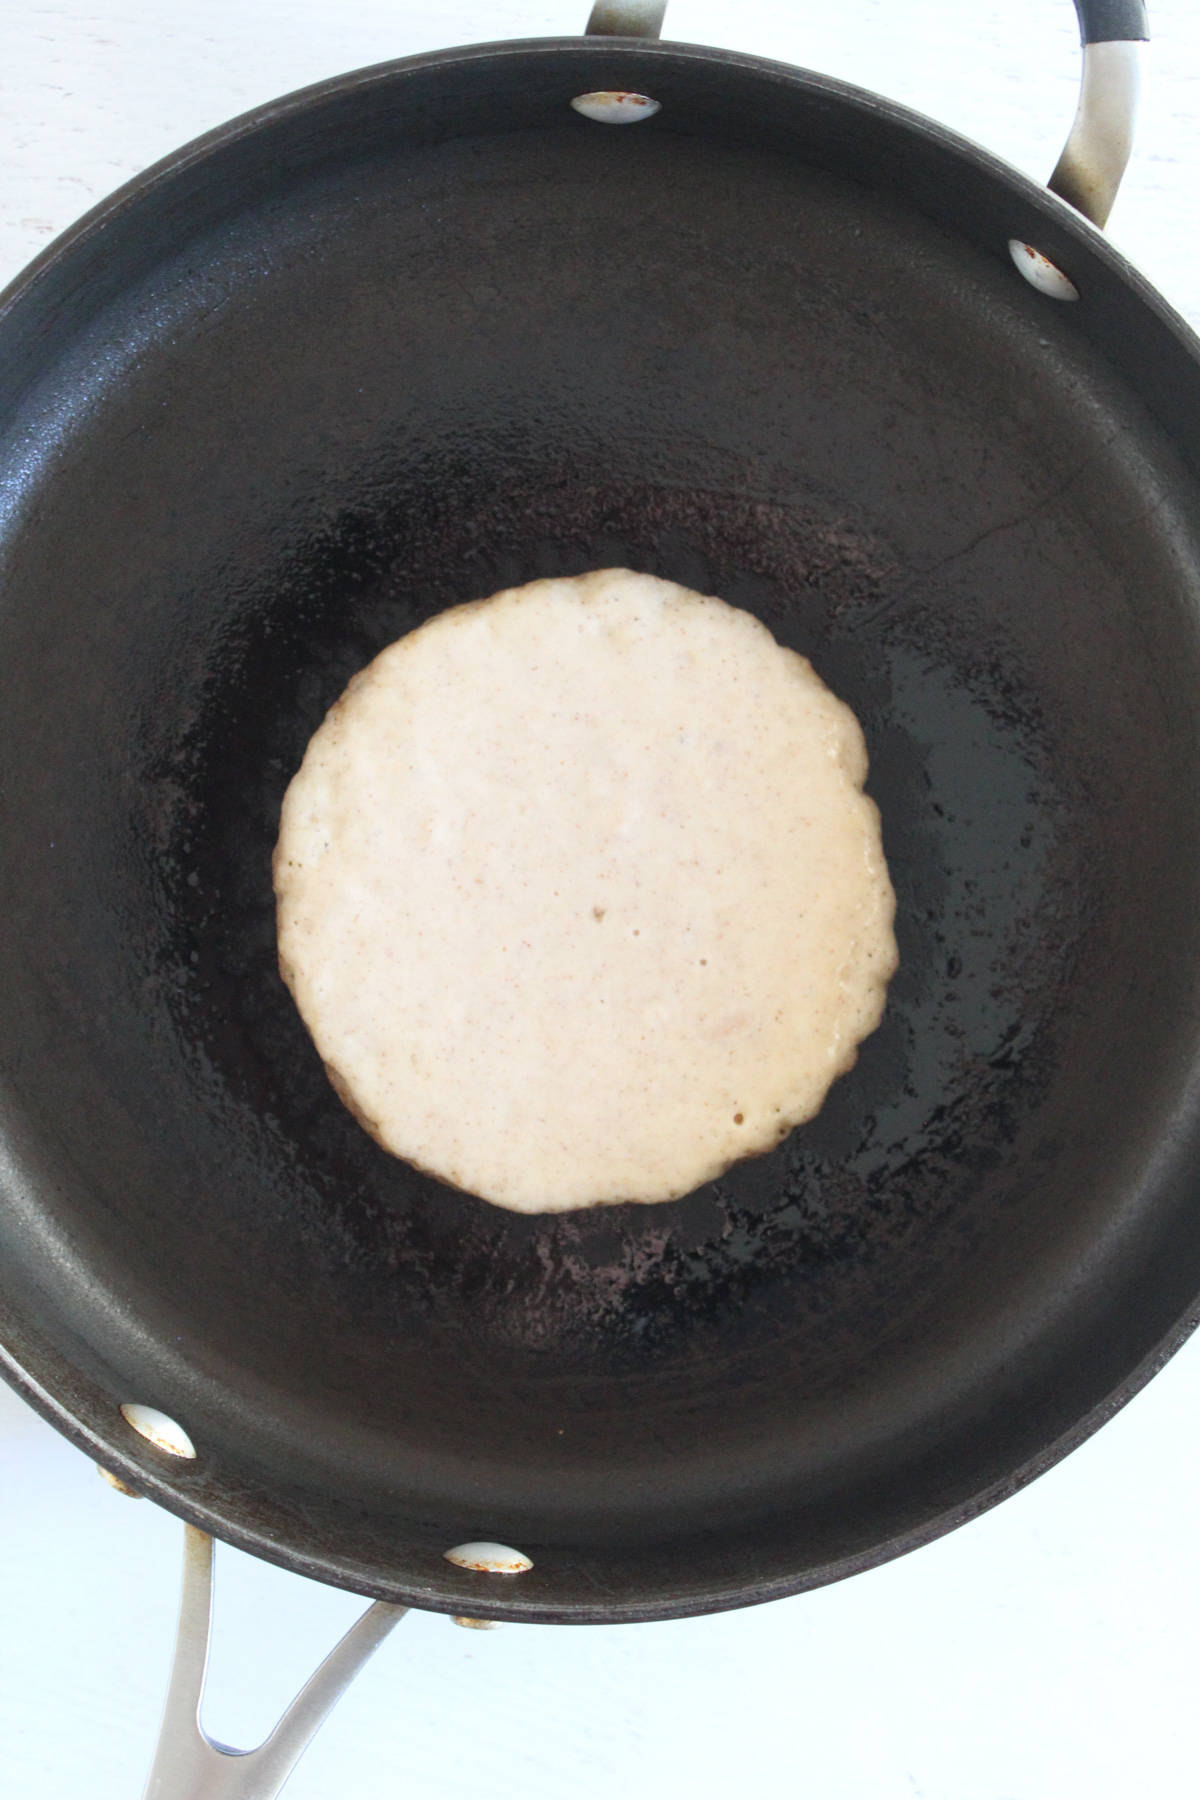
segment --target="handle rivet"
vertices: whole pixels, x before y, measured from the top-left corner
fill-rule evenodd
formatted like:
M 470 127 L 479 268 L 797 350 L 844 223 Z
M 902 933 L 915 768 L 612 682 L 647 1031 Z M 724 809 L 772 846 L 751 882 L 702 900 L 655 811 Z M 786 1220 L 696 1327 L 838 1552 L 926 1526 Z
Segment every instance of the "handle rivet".
M 1012 238 L 1007 245 L 1016 268 L 1037 291 L 1060 301 L 1076 301 L 1080 298 L 1078 288 L 1064 273 L 1041 252 L 1022 240 Z
M 188 1434 L 178 1422 L 157 1409 L 137 1403 L 121 1403 L 120 1412 L 131 1428 L 161 1451 L 179 1458 L 193 1460 L 196 1456 L 196 1450 Z
M 616 125 L 636 123 L 652 116 L 660 110 L 660 102 L 640 93 L 613 90 L 589 92 L 575 97 L 570 101 L 571 107 L 585 117 L 597 122 Z
M 523 1553 L 509 1546 L 487 1541 L 472 1541 L 455 1546 L 443 1553 L 445 1559 L 458 1567 L 482 1573 L 512 1575 L 524 1573 L 533 1567 L 532 1560 Z
M 116 1491 L 125 1496 L 139 1499 L 143 1497 L 138 1490 L 130 1485 L 117 1475 L 100 1464 L 96 1464 L 97 1473 Z

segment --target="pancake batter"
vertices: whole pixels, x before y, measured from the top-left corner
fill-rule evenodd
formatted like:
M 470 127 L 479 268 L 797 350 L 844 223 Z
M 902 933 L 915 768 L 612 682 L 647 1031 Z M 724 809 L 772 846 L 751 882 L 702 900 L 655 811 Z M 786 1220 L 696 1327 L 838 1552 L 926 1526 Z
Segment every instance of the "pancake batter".
M 385 650 L 354 679 L 316 732 L 285 798 L 275 862 L 280 967 L 339 1094 L 385 1149 L 503 1208 L 533 1213 L 680 1197 L 742 1157 L 767 1150 L 816 1111 L 880 1019 L 896 959 L 892 898 L 875 804 L 862 793 L 867 761 L 859 724 L 800 655 L 783 648 L 751 614 L 648 575 L 612 570 L 534 583 L 444 612 Z

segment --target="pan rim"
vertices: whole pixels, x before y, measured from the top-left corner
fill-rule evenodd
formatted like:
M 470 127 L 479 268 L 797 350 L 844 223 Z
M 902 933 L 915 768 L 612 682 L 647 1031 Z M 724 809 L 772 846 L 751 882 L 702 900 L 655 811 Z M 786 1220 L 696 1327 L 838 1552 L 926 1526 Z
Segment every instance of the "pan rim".
M 757 54 L 686 42 L 598 37 L 551 36 L 487 41 L 385 60 L 311 83 L 249 109 L 178 146 L 112 190 L 56 235 L 0 291 L 0 328 L 55 263 L 75 247 L 141 202 L 151 192 L 224 148 L 288 118 L 343 96 L 422 73 L 570 53 L 603 62 L 647 58 L 688 65 L 735 69 L 816 96 L 826 97 L 911 131 L 1005 185 L 1036 210 L 1057 233 L 1074 239 L 1130 286 L 1139 298 L 1200 358 L 1200 336 L 1104 233 L 1070 204 L 996 154 L 948 126 L 911 107 L 846 80 Z
M 560 1625 L 611 1625 L 665 1622 L 743 1608 L 793 1597 L 844 1581 L 932 1544 L 1014 1496 L 1083 1445 L 1145 1388 L 1200 1326 L 1199 1299 L 1118 1387 L 1056 1440 L 981 1492 L 868 1548 L 808 1569 L 801 1576 L 748 1580 L 679 1599 L 544 1604 L 519 1598 L 495 1599 L 496 1586 L 485 1577 L 464 1577 L 478 1591 L 443 1591 L 402 1581 L 364 1580 L 346 1566 L 290 1549 L 266 1532 L 230 1522 L 215 1509 L 183 1496 L 166 1477 L 167 1458 L 151 1449 L 143 1461 L 123 1453 L 72 1415 L 0 1341 L 0 1374 L 37 1414 L 92 1460 L 184 1523 L 201 1529 L 223 1543 L 292 1572 L 360 1596 L 447 1616 L 460 1615 L 468 1597 L 473 1615 L 499 1622 Z

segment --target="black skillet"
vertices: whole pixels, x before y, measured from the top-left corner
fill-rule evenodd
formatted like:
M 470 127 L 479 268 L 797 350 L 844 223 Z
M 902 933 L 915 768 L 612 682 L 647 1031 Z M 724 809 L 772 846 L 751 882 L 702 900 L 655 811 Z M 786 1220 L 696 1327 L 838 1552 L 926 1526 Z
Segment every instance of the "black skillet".
M 900 108 L 825 78 L 717 50 L 600 37 L 459 49 L 354 73 L 264 108 L 175 155 L 88 216 L 11 288 L 0 310 L 0 844 L 0 1121 L 4 1136 L 0 1334 L 9 1377 L 75 1443 L 195 1525 L 307 1575 L 427 1609 L 557 1621 L 649 1620 L 772 1598 L 847 1575 L 946 1532 L 1042 1472 L 1126 1401 L 1193 1328 L 1200 1291 L 1200 832 L 1200 358 L 1189 331 L 1083 218 L 978 149 Z M 805 653 L 864 722 L 897 897 L 901 961 L 884 1023 L 812 1126 L 676 1204 L 524 1219 L 442 1187 L 381 1152 L 334 1097 L 276 970 L 270 864 L 281 796 L 313 729 L 354 670 L 433 611 L 507 584 L 619 562 L 724 595 Z M 517 1544 L 535 1566 L 502 1589 L 443 1560 L 446 1546 L 478 1537 Z M 118 1407 L 134 1400 L 182 1420 L 198 1454 L 176 1461 L 131 1432 Z M 572 111 L 571 99 L 600 89 L 641 91 L 661 108 L 618 130 Z M 1063 303 L 1020 279 L 1007 241 L 1035 244 L 1079 291 Z M 1140 36 L 1127 6 L 1080 6 L 1087 37 Z

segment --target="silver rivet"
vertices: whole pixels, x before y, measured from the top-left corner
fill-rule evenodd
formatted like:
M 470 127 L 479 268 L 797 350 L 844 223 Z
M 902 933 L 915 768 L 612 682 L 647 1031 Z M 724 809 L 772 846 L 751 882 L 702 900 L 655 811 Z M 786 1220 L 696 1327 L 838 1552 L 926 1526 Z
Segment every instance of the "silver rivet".
M 451 1622 L 455 1625 L 463 1628 L 475 1630 L 489 1630 L 501 1628 L 501 1621 L 460 1616 L 454 1616 Z
M 461 1544 L 444 1552 L 444 1559 L 458 1567 L 479 1572 L 512 1575 L 525 1572 L 534 1567 L 531 1559 L 518 1550 L 492 1542 L 479 1541 Z
M 582 115 L 597 122 L 611 124 L 630 124 L 651 117 L 660 110 L 660 103 L 646 95 L 627 91 L 612 90 L 591 92 L 573 98 L 569 104 Z
M 1079 299 L 1079 291 L 1072 281 L 1042 253 L 1024 241 L 1013 238 L 1009 240 L 1008 245 L 1014 264 L 1029 283 L 1041 293 L 1061 301 L 1075 301 Z
M 168 1454 L 185 1459 L 195 1459 L 196 1452 L 191 1439 L 182 1426 L 160 1410 L 137 1403 L 121 1403 L 120 1410 L 127 1423 L 137 1432 L 157 1448 Z
M 139 1491 L 102 1465 L 96 1464 L 97 1472 L 109 1485 L 119 1493 L 128 1497 L 139 1499 L 143 1497 Z

